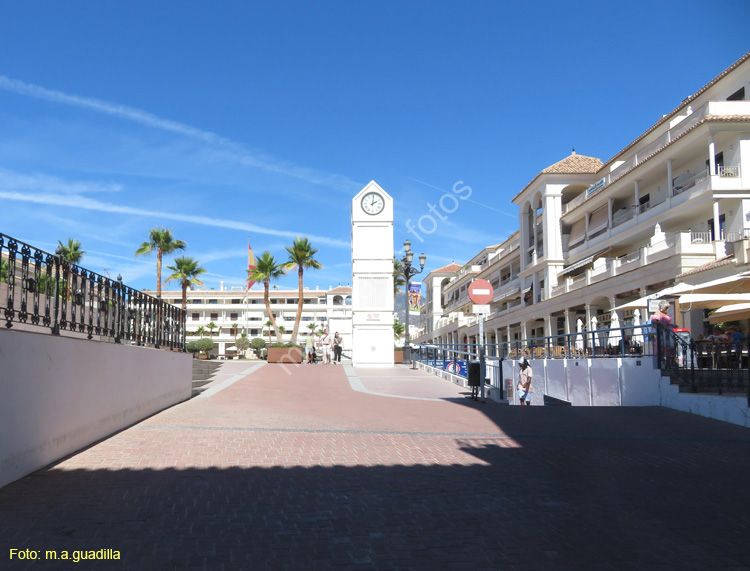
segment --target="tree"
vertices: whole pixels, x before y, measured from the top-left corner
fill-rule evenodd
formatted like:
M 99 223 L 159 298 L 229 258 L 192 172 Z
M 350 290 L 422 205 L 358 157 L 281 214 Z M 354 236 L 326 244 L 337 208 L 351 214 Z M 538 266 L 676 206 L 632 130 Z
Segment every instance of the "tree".
M 250 340 L 248 338 L 246 333 L 242 333 L 240 337 L 235 340 L 235 345 L 237 350 L 240 354 L 244 355 L 246 351 L 250 348 L 251 344 Z
M 205 334 L 206 330 L 204 326 L 200 326 L 196 331 L 196 332 L 202 339 L 203 334 Z
M 308 326 L 307 326 L 310 331 L 310 333 L 313 337 L 313 343 L 315 342 L 316 326 L 315 322 L 308 324 Z
M 58 243 L 61 251 L 60 252 L 61 258 L 69 264 L 78 264 L 83 256 L 86 252 L 80 249 L 82 245 L 80 241 L 68 238 L 67 243 L 63 244 L 59 239 Z
M 207 354 L 213 349 L 214 345 L 212 339 L 207 339 L 201 338 L 201 339 L 187 343 L 186 348 L 187 351 L 193 353 L 201 352 Z
M 199 262 L 191 257 L 182 256 L 174 259 L 174 266 L 167 266 L 167 269 L 174 272 L 166 278 L 164 282 L 165 286 L 169 282 L 175 280 L 179 280 L 182 290 L 182 309 L 186 310 L 187 289 L 193 285 L 205 285 L 196 277 L 208 271 L 199 266 Z
M 301 315 L 303 307 L 303 275 L 304 269 L 319 269 L 323 267 L 314 257 L 318 250 L 314 249 L 307 238 L 295 238 L 292 245 L 286 248 L 289 255 L 288 267 L 298 267 L 298 289 L 299 295 L 297 311 L 295 322 L 291 339 L 291 344 L 296 344 L 301 319 Z
M 266 347 L 265 339 L 260 338 L 253 338 L 251 344 L 251 345 L 257 357 L 260 358 L 261 356 L 261 350 Z
M 285 274 L 288 266 L 287 264 L 279 263 L 269 251 L 264 251 L 256 261 L 255 268 L 248 270 L 248 280 L 262 281 L 264 286 L 264 300 L 267 312 L 269 316 L 269 320 L 266 324 L 269 328 L 269 345 L 271 341 L 270 327 L 273 327 L 278 342 L 281 342 L 281 334 L 277 326 L 270 306 L 269 289 L 271 281 L 275 281 Z
M 405 330 L 405 326 L 396 319 L 394 321 L 394 338 L 395 340 L 399 340 L 401 335 L 404 334 Z
M 60 257 L 69 265 L 73 264 L 77 265 L 80 261 L 85 253 L 81 248 L 82 245 L 80 241 L 68 238 L 67 243 L 63 244 L 59 239 L 58 241 L 60 252 Z M 72 294 L 71 284 L 72 276 L 69 271 L 65 281 L 68 300 Z
M 230 325 L 230 334 L 234 337 L 235 343 L 237 340 L 238 328 L 238 324 L 235 323 Z
M 394 282 L 394 302 L 395 302 L 397 294 L 401 288 L 406 285 L 406 281 L 404 276 L 404 272 L 403 263 L 398 259 L 394 256 L 393 264 L 394 268 L 393 272 Z
M 209 330 L 210 335 L 212 338 L 213 333 L 213 329 L 217 327 L 215 323 L 212 321 L 210 321 L 206 326 Z
M 171 230 L 163 228 L 155 227 L 149 233 L 149 241 L 142 243 L 135 253 L 136 256 L 149 254 L 155 250 L 157 254 L 157 298 L 161 299 L 161 287 L 162 283 L 161 279 L 162 263 L 163 254 L 169 254 L 177 250 L 183 250 L 187 247 L 185 242 L 173 238 Z
M 0 282 L 7 282 L 8 272 L 8 262 L 6 259 L 2 258 L 0 260 Z

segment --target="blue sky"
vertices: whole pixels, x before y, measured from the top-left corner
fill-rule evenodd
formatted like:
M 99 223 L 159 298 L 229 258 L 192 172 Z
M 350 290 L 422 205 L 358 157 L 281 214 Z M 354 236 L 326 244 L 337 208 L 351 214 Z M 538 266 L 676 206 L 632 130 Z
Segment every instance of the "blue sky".
M 427 272 L 454 261 L 464 263 L 484 246 L 500 242 L 518 227 L 517 209 L 509 200 L 541 170 L 575 151 L 606 160 L 749 50 L 750 3 L 743 0 L 608 3 L 604 2 L 214 2 L 7 1 L 0 9 L 0 232 L 49 251 L 70 236 L 83 242 L 83 267 L 145 289 L 155 288 L 155 259 L 132 255 L 154 226 L 166 226 L 189 245 L 184 253 L 202 262 L 207 288 L 243 284 L 248 236 L 256 256 L 266 249 L 282 260 L 294 236 L 308 236 L 324 269 L 306 273 L 305 285 L 325 287 L 350 283 L 350 199 L 373 178 L 395 198 L 394 243 L 410 238 L 416 251 L 427 254 Z M 457 184 L 471 186 L 472 194 L 420 241 L 406 232 L 406 220 L 415 222 Z M 279 281 L 281 287 L 296 287 L 295 273 Z

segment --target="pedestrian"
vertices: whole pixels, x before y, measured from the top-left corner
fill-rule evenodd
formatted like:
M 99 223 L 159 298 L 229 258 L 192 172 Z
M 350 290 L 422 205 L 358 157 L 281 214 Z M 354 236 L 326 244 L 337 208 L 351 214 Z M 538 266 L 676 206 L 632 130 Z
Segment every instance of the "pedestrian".
M 531 393 L 533 392 L 532 379 L 533 372 L 528 360 L 523 356 L 519 362 L 520 370 L 519 381 L 517 386 L 520 403 L 522 405 L 531 405 Z
M 323 364 L 331 364 L 331 348 L 332 340 L 327 329 L 326 328 L 324 335 L 321 339 L 322 356 L 322 360 Z
M 333 342 L 334 362 L 339 364 L 341 363 L 342 349 L 342 338 L 337 331 L 334 336 Z
M 305 346 L 305 350 L 307 359 L 307 364 L 313 364 L 314 358 L 314 347 L 313 336 L 312 334 L 307 337 Z

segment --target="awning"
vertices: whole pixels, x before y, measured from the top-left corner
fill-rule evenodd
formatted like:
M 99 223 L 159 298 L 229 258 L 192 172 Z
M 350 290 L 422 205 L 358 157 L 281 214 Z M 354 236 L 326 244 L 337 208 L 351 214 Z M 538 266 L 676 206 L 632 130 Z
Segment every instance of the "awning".
M 584 217 L 574 223 L 571 228 L 568 246 L 572 247 L 581 242 L 585 237 L 585 227 L 586 221 Z
M 711 323 L 716 323 L 744 319 L 750 319 L 750 303 L 737 303 L 739 304 L 734 304 L 723 306 L 718 309 L 708 318 Z
M 493 302 L 497 302 L 505 299 L 511 297 L 520 293 L 520 288 L 516 287 L 517 288 L 513 288 L 494 297 Z
M 592 255 L 563 269 L 563 270 L 558 273 L 558 277 L 563 276 L 593 262 L 595 255 Z
M 588 235 L 590 236 L 595 233 L 598 232 L 607 227 L 608 223 L 608 207 L 605 205 L 592 213 L 590 217 L 588 229 Z
M 684 294 L 679 297 L 680 311 L 684 312 L 696 309 L 716 309 L 731 303 L 750 303 L 750 294 Z

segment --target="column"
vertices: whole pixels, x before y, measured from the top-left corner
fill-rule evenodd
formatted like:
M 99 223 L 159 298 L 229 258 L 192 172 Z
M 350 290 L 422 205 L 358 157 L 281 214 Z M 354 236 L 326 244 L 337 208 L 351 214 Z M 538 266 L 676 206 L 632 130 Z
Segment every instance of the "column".
M 639 213 L 640 193 L 640 189 L 639 182 L 637 179 L 634 184 L 634 199 L 635 211 L 636 217 Z
M 613 226 L 613 210 L 614 200 L 613 198 L 609 198 L 607 203 L 608 209 L 608 222 L 607 226 L 610 230 Z
M 711 133 L 708 138 L 709 146 L 709 175 L 713 175 L 717 174 L 716 169 L 716 160 L 715 162 L 716 149 L 714 137 Z
M 668 177 L 667 186 L 667 196 L 670 197 L 673 195 L 673 160 L 669 159 L 667 162 L 667 179 Z
M 718 199 L 713 202 L 713 216 L 714 238 L 713 236 L 714 241 L 718 241 L 722 239 L 721 233 L 720 222 L 720 205 Z

